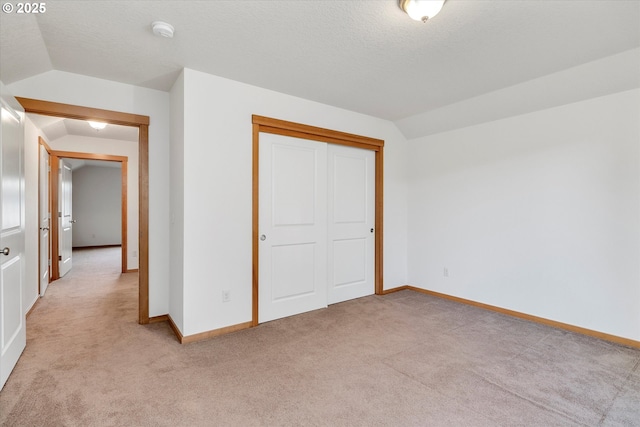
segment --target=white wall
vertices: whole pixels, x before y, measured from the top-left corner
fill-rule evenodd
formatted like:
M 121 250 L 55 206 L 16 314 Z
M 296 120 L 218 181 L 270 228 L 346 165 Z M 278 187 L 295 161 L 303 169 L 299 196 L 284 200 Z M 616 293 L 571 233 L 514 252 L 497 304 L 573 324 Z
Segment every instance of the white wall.
M 412 140 L 409 145 L 409 283 L 415 286 L 635 340 L 640 339 L 640 88 L 575 103 Z M 448 268 L 449 277 L 444 277 L 443 268 Z
M 180 330 L 184 330 L 184 280 L 184 153 L 184 119 L 184 75 L 182 72 L 171 89 L 171 139 L 170 162 L 170 220 L 171 226 L 170 231 L 171 263 L 170 268 L 169 311 L 174 322 Z
M 73 247 L 120 245 L 122 241 L 122 171 L 121 167 L 115 167 L 86 165 L 74 169 L 72 175 L 72 218 L 77 221 L 73 226 Z M 128 250 L 130 253 L 137 250 L 136 248 Z
M 183 335 L 189 335 L 249 321 L 251 317 L 252 269 L 252 134 L 251 115 L 255 114 L 377 138 L 385 140 L 385 179 L 384 282 L 385 290 L 406 284 L 406 141 L 395 126 L 390 122 L 187 69 L 184 73 L 184 111 L 172 111 L 172 115 L 182 115 L 184 119 L 184 315 Z M 231 290 L 231 302 L 222 303 L 222 289 Z
M 167 189 L 169 188 L 169 93 L 58 71 L 51 71 L 8 85 L 9 90 L 16 96 L 144 115 L 150 116 L 149 137 L 149 309 L 150 316 L 167 314 L 169 306 L 169 253 L 168 249 L 169 239 L 167 231 L 169 227 L 169 197 Z M 26 192 L 38 191 L 35 187 L 29 187 Z
M 127 258 L 127 266 L 129 270 L 137 269 L 139 265 L 137 253 L 138 249 L 139 224 L 138 213 L 139 194 L 138 187 L 138 146 L 137 142 L 71 135 L 67 135 L 48 142 L 53 151 L 65 151 L 79 153 L 116 155 L 127 157 L 127 247 L 128 251 Z

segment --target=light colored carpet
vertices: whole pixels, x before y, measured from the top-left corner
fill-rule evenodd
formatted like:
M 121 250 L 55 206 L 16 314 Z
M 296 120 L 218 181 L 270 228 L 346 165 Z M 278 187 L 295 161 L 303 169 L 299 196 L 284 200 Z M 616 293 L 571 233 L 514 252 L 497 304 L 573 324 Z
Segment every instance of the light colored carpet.
M 137 325 L 137 275 L 118 273 L 120 249 L 116 249 L 74 251 L 74 268 L 68 276 L 53 284 L 27 320 L 28 346 L 0 395 L 0 424 L 10 426 L 574 426 L 640 426 L 640 351 L 409 291 L 358 299 L 310 313 L 270 322 L 255 328 L 193 344 L 180 346 L 166 323 Z

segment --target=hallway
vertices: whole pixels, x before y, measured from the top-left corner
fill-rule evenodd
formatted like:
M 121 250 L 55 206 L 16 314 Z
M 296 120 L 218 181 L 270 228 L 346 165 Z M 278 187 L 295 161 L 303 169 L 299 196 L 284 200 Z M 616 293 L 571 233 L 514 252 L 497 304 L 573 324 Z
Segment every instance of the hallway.
M 27 335 L 28 343 L 41 334 L 50 337 L 57 334 L 65 335 L 65 331 L 76 333 L 83 328 L 82 323 L 89 320 L 103 322 L 125 321 L 137 323 L 137 273 L 121 274 L 121 247 L 108 247 L 107 248 L 73 249 L 73 266 L 70 272 L 60 279 L 51 283 L 44 298 L 41 298 L 27 320 Z M 41 318 L 46 318 L 47 322 L 41 322 Z

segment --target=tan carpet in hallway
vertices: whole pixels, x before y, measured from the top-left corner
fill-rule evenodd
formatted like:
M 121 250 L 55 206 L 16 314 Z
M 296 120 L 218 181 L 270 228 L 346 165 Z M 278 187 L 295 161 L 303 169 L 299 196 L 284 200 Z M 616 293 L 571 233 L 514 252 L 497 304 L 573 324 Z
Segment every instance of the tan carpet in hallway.
M 27 321 L 28 347 L 0 395 L 0 424 L 10 426 L 493 426 L 640 425 L 640 351 L 408 291 L 363 298 L 203 342 L 179 345 L 166 323 L 137 326 L 137 275 L 119 273 L 119 249 L 74 252 L 74 270 L 52 286 Z

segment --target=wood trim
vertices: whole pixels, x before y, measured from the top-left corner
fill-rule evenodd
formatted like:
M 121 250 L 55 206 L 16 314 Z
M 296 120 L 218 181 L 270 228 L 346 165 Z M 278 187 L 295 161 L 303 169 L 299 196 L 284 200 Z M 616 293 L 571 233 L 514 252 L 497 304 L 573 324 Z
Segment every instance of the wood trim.
M 424 289 L 419 288 L 408 285 L 397 289 L 399 290 L 406 289 L 425 294 L 481 308 L 510 316 L 557 328 L 604 340 L 631 347 L 640 348 L 640 341 L 630 339 L 609 334 L 572 325 L 532 315 L 478 302 Z
M 124 273 L 138 273 L 139 271 L 139 269 L 129 269 Z
M 191 335 L 185 336 L 180 335 L 179 341 L 183 344 L 187 344 L 191 343 L 205 340 L 222 335 L 231 333 L 250 328 L 253 326 L 252 322 L 246 322 L 234 325 L 213 330 Z
M 252 326 L 258 326 L 259 294 L 259 246 L 258 242 L 259 224 L 259 134 L 263 132 L 353 147 L 375 151 L 375 252 L 374 257 L 375 269 L 374 286 L 376 294 L 380 295 L 384 293 L 383 272 L 383 190 L 384 182 L 383 177 L 384 159 L 383 154 L 384 140 L 362 136 L 276 119 L 252 115 L 252 153 L 253 157 L 252 164 L 252 277 Z
M 113 245 L 102 245 L 82 246 L 74 246 L 73 249 L 97 249 L 106 248 L 121 247 L 121 245 L 120 244 L 117 244 Z
M 126 273 L 128 269 L 128 262 L 127 258 L 128 250 L 127 229 L 128 225 L 127 216 L 127 173 L 128 157 L 124 156 L 104 154 L 61 151 L 53 151 L 49 154 L 55 155 L 58 160 L 61 158 L 68 158 L 88 160 L 111 161 L 121 163 L 121 245 L 103 245 L 106 246 L 121 246 L 121 273 Z M 53 204 L 58 205 L 59 194 L 56 192 L 55 197 L 52 201 Z M 60 278 L 58 273 L 56 280 Z M 55 242 L 58 242 L 57 237 Z M 57 260 L 57 257 L 53 259 Z
M 141 125 L 149 125 L 149 117 L 145 116 L 100 109 L 53 102 L 27 98 L 15 97 L 27 113 L 32 113 L 50 116 L 69 118 L 83 120 L 97 119 L 106 123 L 137 127 Z
M 124 156 L 104 154 L 79 152 L 61 151 L 54 150 L 50 153 L 60 158 L 70 158 L 88 160 L 110 161 L 117 162 L 128 162 L 128 157 Z
M 384 172 L 384 154 L 382 149 L 375 152 L 375 241 L 375 293 L 380 296 L 384 291 L 383 268 L 383 222 L 384 204 L 383 200 L 384 180 L 383 174 Z
M 322 136 L 339 140 L 345 142 L 347 141 L 381 147 L 385 145 L 383 140 L 357 135 L 328 129 L 287 121 L 256 115 L 252 115 L 252 123 L 264 127 L 286 130 L 317 136 Z M 308 140 L 313 138 L 304 138 Z
M 26 98 L 16 98 L 23 107 L 26 113 L 32 113 L 44 115 L 85 120 L 98 120 L 113 124 L 138 127 L 139 131 L 138 145 L 139 149 L 139 215 L 140 219 L 139 230 L 139 324 L 145 324 L 149 322 L 149 309 L 148 244 L 148 217 L 149 205 L 148 184 L 149 180 L 148 173 L 148 149 L 149 139 L 148 128 L 150 121 L 148 116 L 125 113 L 88 107 L 65 104 Z M 57 255 L 54 259 L 52 253 L 52 259 L 57 260 Z
M 149 322 L 150 323 L 157 323 L 165 321 L 169 321 L 169 316 L 167 315 L 162 315 L 158 316 L 150 317 Z
M 178 341 L 178 342 L 182 344 L 184 338 L 182 334 L 170 315 L 167 315 L 167 319 L 170 327 L 174 333 Z
M 380 150 L 381 146 L 359 142 L 355 142 L 321 135 L 315 135 L 308 133 L 293 131 L 286 129 L 280 129 L 264 126 L 259 126 L 260 132 L 292 137 L 340 145 L 376 151 L 377 152 Z
M 253 207 L 252 212 L 252 326 L 258 326 L 258 284 L 259 278 L 258 274 L 259 270 L 259 243 L 258 241 L 259 223 L 259 138 L 260 126 L 254 123 L 252 130 L 252 196 L 252 203 Z
M 40 136 L 38 136 L 38 140 L 40 144 L 44 146 L 45 149 L 50 155 L 53 150 L 51 148 L 44 139 Z
M 381 293 L 381 295 L 385 295 L 398 292 L 404 290 L 410 289 L 409 286 L 405 285 L 402 286 L 385 290 Z
M 142 124 L 139 127 L 139 139 L 138 143 L 139 149 L 139 177 L 138 181 L 139 189 L 139 249 L 138 253 L 139 257 L 139 324 L 145 324 L 149 323 L 149 238 L 149 171 L 148 148 L 148 125 Z

